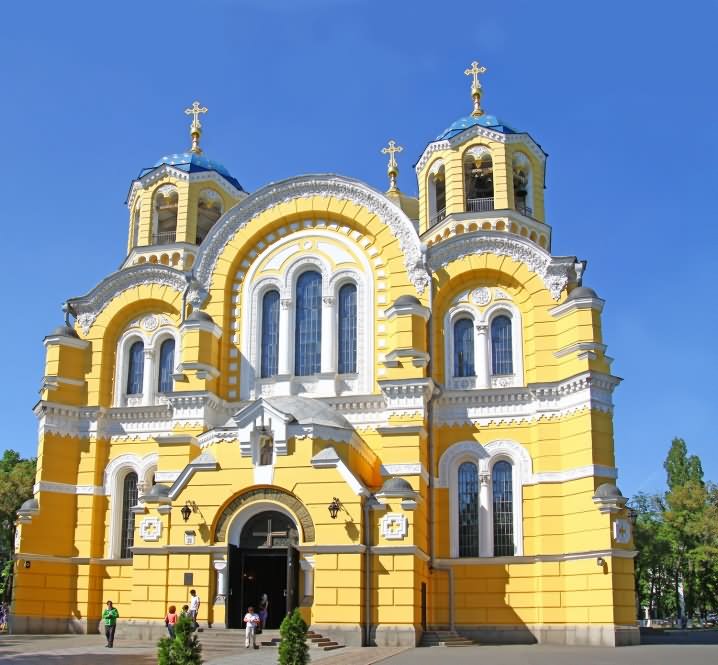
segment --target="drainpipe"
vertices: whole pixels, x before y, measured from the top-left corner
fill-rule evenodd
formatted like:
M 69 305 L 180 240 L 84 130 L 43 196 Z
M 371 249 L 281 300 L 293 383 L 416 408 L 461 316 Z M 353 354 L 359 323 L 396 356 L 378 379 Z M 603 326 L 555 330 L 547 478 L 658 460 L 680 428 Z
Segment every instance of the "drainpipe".
M 370 646 L 371 638 L 371 540 L 370 503 L 371 495 L 367 495 L 363 497 L 363 512 L 364 532 L 365 554 L 365 572 L 364 587 L 365 591 L 364 600 L 365 607 L 364 608 L 365 616 L 363 640 L 363 646 Z
M 455 630 L 454 607 L 454 573 L 453 568 L 449 566 L 436 564 L 435 555 L 435 519 L 434 470 L 435 466 L 434 459 L 434 400 L 432 394 L 427 402 L 427 438 L 429 471 L 428 476 L 428 513 L 430 572 L 437 571 L 446 572 L 448 577 L 449 611 L 449 630 Z M 428 353 L 427 374 L 430 379 L 433 373 L 434 339 L 433 329 L 434 295 L 434 286 L 432 273 L 426 254 L 427 250 L 424 246 L 423 251 L 424 265 L 429 277 L 429 292 L 428 296 L 429 316 L 427 323 L 427 339 Z

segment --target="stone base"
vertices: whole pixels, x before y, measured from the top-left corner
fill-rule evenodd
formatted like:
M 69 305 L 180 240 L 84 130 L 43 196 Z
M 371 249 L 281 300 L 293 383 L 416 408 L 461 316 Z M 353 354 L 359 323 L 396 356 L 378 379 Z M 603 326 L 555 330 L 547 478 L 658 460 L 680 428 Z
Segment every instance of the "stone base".
M 99 633 L 97 626 L 91 625 L 89 631 L 86 619 L 64 618 L 36 617 L 32 616 L 17 616 L 10 614 L 8 621 L 9 634 L 76 634 Z
M 358 624 L 311 624 L 310 630 L 320 634 L 337 642 L 346 646 L 362 646 L 362 626 Z
M 456 631 L 462 635 L 483 644 L 545 644 L 571 646 L 598 646 L 615 647 L 636 645 L 640 644 L 640 634 L 637 626 L 582 624 L 544 625 L 495 625 L 475 626 L 456 625 Z M 430 629 L 444 629 L 448 627 L 444 626 Z
M 402 646 L 415 647 L 420 642 L 422 633 L 421 629 L 417 629 L 412 625 L 385 625 L 372 626 L 370 646 Z

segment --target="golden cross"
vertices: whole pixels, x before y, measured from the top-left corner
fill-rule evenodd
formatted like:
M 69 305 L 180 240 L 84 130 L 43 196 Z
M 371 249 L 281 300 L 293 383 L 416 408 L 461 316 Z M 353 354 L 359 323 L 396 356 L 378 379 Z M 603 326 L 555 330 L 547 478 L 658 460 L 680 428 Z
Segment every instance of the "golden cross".
M 484 66 L 479 67 L 479 62 L 474 60 L 471 64 L 471 68 L 465 69 L 465 75 L 469 76 L 473 76 L 472 88 L 481 88 L 481 86 L 478 78 L 479 74 L 484 74 L 488 69 Z
M 199 120 L 199 115 L 202 114 L 207 113 L 208 111 L 207 107 L 201 107 L 199 101 L 194 101 L 191 107 L 184 110 L 185 114 L 193 116 L 192 129 L 201 128 L 201 124 Z
M 381 149 L 382 154 L 389 154 L 389 162 L 387 168 L 387 172 L 390 183 L 389 191 L 394 192 L 398 191 L 397 184 L 396 184 L 398 173 L 398 164 L 395 155 L 403 150 L 403 146 L 398 146 L 394 140 L 388 140 L 388 146 Z

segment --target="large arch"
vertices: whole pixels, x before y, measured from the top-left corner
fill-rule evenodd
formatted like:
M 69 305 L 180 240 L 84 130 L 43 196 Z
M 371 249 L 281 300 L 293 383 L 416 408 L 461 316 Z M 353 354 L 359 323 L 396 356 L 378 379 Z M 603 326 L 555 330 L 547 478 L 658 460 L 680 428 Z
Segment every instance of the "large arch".
M 428 276 L 424 268 L 420 240 L 412 222 L 401 209 L 379 192 L 358 180 L 336 175 L 317 174 L 297 177 L 271 184 L 259 190 L 236 205 L 218 220 L 206 238 L 195 261 L 194 274 L 205 290 L 209 292 L 214 271 L 222 253 L 236 233 L 248 225 L 250 221 L 268 209 L 293 200 L 315 196 L 353 202 L 379 217 L 389 228 L 400 244 L 409 278 L 420 295 L 428 285 Z
M 235 519 L 239 513 L 257 504 L 261 505 L 261 510 L 276 509 L 285 513 L 293 519 L 300 529 L 300 543 L 314 542 L 315 536 L 315 527 L 309 511 L 295 495 L 276 487 L 255 487 L 239 494 L 229 501 L 218 514 L 213 527 L 214 541 L 218 543 L 227 542 L 230 526 L 237 523 Z M 255 514 L 252 508 L 251 515 Z

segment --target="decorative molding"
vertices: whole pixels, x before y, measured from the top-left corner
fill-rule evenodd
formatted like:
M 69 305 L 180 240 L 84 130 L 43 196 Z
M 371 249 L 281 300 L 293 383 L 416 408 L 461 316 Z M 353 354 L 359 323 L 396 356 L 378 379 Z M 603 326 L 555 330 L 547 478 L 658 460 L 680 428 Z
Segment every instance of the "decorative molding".
M 148 517 L 143 519 L 140 523 L 139 529 L 140 535 L 145 542 L 158 542 L 161 537 L 163 524 L 161 519 L 154 517 Z
M 571 553 L 533 555 L 529 556 L 514 556 L 458 558 L 436 559 L 436 564 L 442 566 L 490 565 L 532 564 L 546 562 L 561 562 L 575 560 L 603 558 L 610 557 L 627 559 L 636 557 L 637 551 L 633 550 L 613 549 L 605 549 Z
M 84 335 L 88 334 L 96 319 L 107 305 L 115 298 L 128 289 L 148 284 L 167 286 L 182 294 L 185 290 L 187 283 L 184 273 L 176 269 L 158 264 L 143 264 L 121 270 L 112 274 L 100 282 L 94 289 L 84 296 L 73 298 L 68 301 L 76 314 L 78 323 Z
M 423 414 L 428 400 L 432 398 L 435 390 L 435 385 L 432 379 L 428 378 L 410 379 L 378 380 L 378 382 L 385 399 L 386 421 L 393 415 L 410 414 Z
M 408 275 L 417 292 L 422 294 L 429 282 L 429 277 L 424 267 L 419 237 L 413 224 L 401 209 L 381 193 L 354 179 L 333 175 L 308 175 L 273 183 L 249 196 L 229 211 L 216 223 L 203 243 L 195 263 L 194 274 L 208 292 L 216 264 L 227 245 L 240 229 L 244 228 L 255 218 L 266 211 L 294 199 L 311 197 L 332 198 L 353 202 L 379 217 L 390 229 L 399 242 Z
M 66 494 L 105 496 L 105 491 L 102 486 L 86 485 L 76 485 L 64 483 L 48 481 L 39 481 L 33 485 L 33 494 L 40 492 L 48 492 Z
M 621 518 L 622 519 L 616 519 L 613 524 L 613 539 L 616 544 L 627 544 L 630 542 L 632 535 L 632 526 L 629 520 Z
M 554 318 L 559 318 L 573 311 L 583 309 L 594 309 L 601 313 L 605 303 L 604 299 L 587 297 L 588 298 L 579 298 L 566 301 L 548 311 Z
M 194 474 L 199 471 L 213 471 L 218 469 L 219 465 L 215 458 L 208 452 L 204 452 L 187 465 L 182 471 L 172 485 L 168 493 L 169 498 L 173 500 L 178 497 L 181 492 L 189 482 Z
M 328 447 L 319 452 L 312 458 L 310 462 L 313 467 L 318 469 L 323 468 L 336 468 L 342 478 L 356 495 L 361 496 L 369 496 L 369 491 L 361 482 L 348 468 L 338 455 L 333 447 Z
M 405 515 L 401 513 L 388 513 L 381 517 L 379 524 L 380 528 L 380 534 L 387 540 L 402 540 L 408 536 L 408 521 Z
M 586 354 L 590 359 L 594 359 L 597 357 L 596 352 L 604 354 L 607 348 L 608 347 L 604 344 L 593 342 L 577 342 L 560 349 L 554 353 L 554 357 L 559 358 L 569 355 L 573 353 Z
M 415 556 L 425 562 L 430 560 L 430 556 L 419 547 L 414 545 L 402 545 L 404 546 L 394 545 L 390 546 L 386 545 L 379 545 L 370 547 L 371 553 L 375 555 L 406 555 Z
M 428 262 L 432 271 L 436 271 L 463 257 L 490 253 L 499 256 L 505 256 L 523 264 L 542 279 L 554 300 L 558 300 L 568 283 L 577 281 L 577 261 L 575 257 L 553 257 L 543 249 L 532 242 L 516 236 L 510 236 L 500 232 L 485 231 L 480 234 L 463 234 L 449 238 L 428 248 Z
M 382 464 L 380 470 L 382 477 L 399 476 L 419 476 L 427 483 L 429 479 L 429 475 L 427 471 L 421 463 L 396 463 L 394 464 Z

